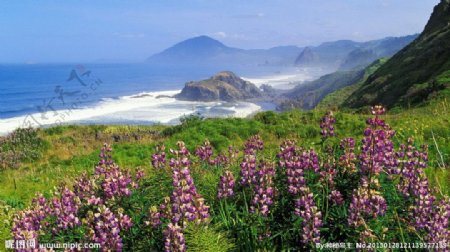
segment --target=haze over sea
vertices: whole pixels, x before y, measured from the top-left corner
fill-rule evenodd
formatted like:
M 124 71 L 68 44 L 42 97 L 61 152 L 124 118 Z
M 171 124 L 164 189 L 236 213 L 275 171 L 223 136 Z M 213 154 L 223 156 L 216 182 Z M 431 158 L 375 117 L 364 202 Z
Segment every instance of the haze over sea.
M 224 66 L 161 66 L 145 64 L 88 64 L 84 65 L 66 64 L 20 64 L 15 65 L 0 65 L 0 134 L 8 133 L 18 127 L 33 126 L 48 126 L 63 123 L 93 124 L 98 123 L 127 124 L 148 124 L 161 123 L 170 124 L 177 123 L 182 116 L 194 113 L 198 113 L 205 117 L 228 116 L 234 116 L 243 117 L 262 109 L 260 105 L 244 102 L 229 103 L 219 102 L 195 102 L 179 101 L 169 97 L 179 92 L 187 81 L 205 79 L 222 70 L 234 70 L 224 68 Z M 236 73 L 260 84 L 267 78 L 267 83 L 278 85 L 287 83 L 292 73 L 293 69 L 270 67 L 241 67 Z M 307 77 L 297 73 L 295 77 L 302 76 Z M 77 74 L 73 75 L 73 69 Z

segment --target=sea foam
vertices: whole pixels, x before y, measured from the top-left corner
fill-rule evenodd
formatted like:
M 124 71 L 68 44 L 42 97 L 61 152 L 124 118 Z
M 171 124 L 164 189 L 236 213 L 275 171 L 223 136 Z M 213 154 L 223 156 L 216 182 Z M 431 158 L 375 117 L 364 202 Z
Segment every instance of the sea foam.
M 0 119 L 0 134 L 4 135 L 19 127 L 24 127 L 28 125 L 47 127 L 62 124 L 155 124 L 159 123 L 164 124 L 174 124 L 179 123 L 179 119 L 183 116 L 197 113 L 205 117 L 246 117 L 260 110 L 261 106 L 247 102 L 234 102 L 230 103 L 222 102 L 205 102 L 183 101 L 171 97 L 180 92 L 180 90 L 173 91 L 145 92 L 128 96 L 123 96 L 116 99 L 106 98 L 95 105 L 77 109 L 66 109 L 54 111 L 48 111 L 43 115 L 37 112 L 23 116 L 14 117 L 12 118 Z

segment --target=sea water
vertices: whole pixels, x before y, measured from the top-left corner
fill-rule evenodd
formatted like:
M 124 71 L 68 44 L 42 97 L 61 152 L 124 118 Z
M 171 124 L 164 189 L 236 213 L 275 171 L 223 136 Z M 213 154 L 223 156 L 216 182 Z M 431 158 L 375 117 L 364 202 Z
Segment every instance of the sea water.
M 218 66 L 163 66 L 144 64 L 87 64 L 83 65 L 69 64 L 39 64 L 31 65 L 0 65 L 0 134 L 5 134 L 19 127 L 46 127 L 58 124 L 147 124 L 162 123 L 173 124 L 179 122 L 180 117 L 192 114 L 198 114 L 205 117 L 245 117 L 263 108 L 259 105 L 246 102 L 201 102 L 179 101 L 172 97 L 181 90 L 187 81 L 205 79 L 222 70 L 235 70 Z M 279 68 L 259 67 L 242 67 L 237 70 L 236 74 L 250 78 L 259 78 L 281 72 Z M 258 85 L 264 82 L 259 79 Z

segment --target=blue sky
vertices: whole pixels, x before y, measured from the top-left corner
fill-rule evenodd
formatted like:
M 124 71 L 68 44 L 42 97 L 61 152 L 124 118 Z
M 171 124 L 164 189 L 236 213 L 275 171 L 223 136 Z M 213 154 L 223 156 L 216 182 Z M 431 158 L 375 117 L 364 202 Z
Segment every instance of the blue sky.
M 149 56 L 184 39 L 200 35 L 208 35 L 217 39 L 229 46 L 243 48 L 268 48 L 280 45 L 316 45 L 322 42 L 343 39 L 363 41 L 390 36 L 401 36 L 421 32 L 438 0 L 249 0 L 245 1 L 231 0 L 154 0 L 150 1 L 138 0 L 112 0 L 108 1 L 90 0 L 67 0 L 63 1 L 49 0 L 32 0 L 14 1 L 0 0 L 0 63 L 47 62 L 87 62 L 99 60 L 142 61 Z

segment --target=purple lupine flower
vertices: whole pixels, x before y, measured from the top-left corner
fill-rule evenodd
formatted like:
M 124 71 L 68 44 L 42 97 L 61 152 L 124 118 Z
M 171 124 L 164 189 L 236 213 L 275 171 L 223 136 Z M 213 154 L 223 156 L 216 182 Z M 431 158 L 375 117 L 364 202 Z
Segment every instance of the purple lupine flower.
M 53 232 L 57 232 L 62 229 L 62 230 L 75 227 L 80 225 L 81 223 L 78 217 L 78 211 L 80 207 L 81 203 L 80 199 L 75 195 L 75 193 L 70 190 L 66 187 L 62 187 L 59 191 L 55 193 L 55 197 L 51 200 L 51 210 L 52 208 L 51 214 L 56 217 L 56 228 L 54 228 Z
M 33 199 L 31 207 L 25 210 L 19 212 L 15 214 L 11 231 L 13 237 L 12 237 L 15 241 L 26 240 L 34 240 L 38 247 L 38 240 L 41 229 L 47 225 L 43 222 L 45 218 L 51 214 L 51 209 L 47 201 L 42 194 L 37 194 L 36 198 Z M 27 251 L 25 250 L 19 250 L 17 251 Z
M 335 121 L 336 121 L 333 115 L 332 111 L 328 111 L 322 119 L 320 124 L 321 132 L 322 137 L 326 138 L 327 137 L 331 137 L 335 136 L 335 132 L 334 125 Z
M 256 156 L 251 154 L 245 154 L 243 160 L 240 165 L 241 169 L 240 173 L 241 179 L 240 184 L 244 186 L 246 185 L 250 185 L 255 178 L 256 168 Z
M 306 184 L 305 182 L 304 173 L 306 170 L 310 170 L 316 173 L 319 172 L 320 167 L 319 164 L 318 157 L 314 150 L 304 151 L 295 147 L 295 141 L 286 140 L 280 147 L 281 152 L 277 155 L 280 159 L 279 163 L 280 167 L 285 168 L 287 179 L 288 191 L 294 195 L 298 195 L 300 191 L 304 188 Z
M 203 145 L 198 147 L 195 152 L 195 155 L 200 158 L 200 160 L 209 162 L 213 154 L 213 150 L 211 145 L 209 141 L 206 138 Z
M 109 145 L 105 143 L 104 144 L 99 155 L 100 159 L 100 160 L 97 165 L 95 171 L 96 174 L 102 174 L 105 172 L 105 168 L 114 163 L 113 161 L 111 151 L 112 153 L 112 147 Z
M 348 222 L 350 226 L 356 227 L 361 226 L 365 226 L 365 218 L 368 217 L 376 218 L 379 216 L 384 215 L 387 207 L 386 201 L 380 194 L 377 190 L 368 188 L 369 182 L 362 182 L 363 183 L 359 188 L 354 190 L 349 208 L 349 213 Z M 371 182 L 371 184 L 376 183 L 378 182 Z M 368 180 L 366 178 L 362 180 Z
M 355 142 L 353 138 L 345 138 L 341 140 L 340 145 L 341 149 L 345 152 L 340 156 L 339 161 L 339 165 L 342 167 L 344 172 L 349 173 L 355 173 L 356 171 L 356 156 L 354 152 L 355 150 Z
M 166 158 L 165 147 L 163 144 L 161 145 L 156 146 L 156 153 L 153 154 L 151 158 L 151 163 L 154 168 L 164 168 L 166 163 Z
M 393 148 L 393 143 L 391 139 L 395 133 L 379 116 L 385 112 L 384 108 L 380 106 L 376 106 L 372 108 L 372 114 L 374 114 L 376 118 L 369 118 L 367 121 L 368 126 L 364 131 L 364 136 L 362 143 L 360 158 L 361 170 L 364 174 L 372 174 L 376 176 L 383 170 L 390 170 L 397 165 L 395 154 Z
M 145 172 L 144 169 L 140 168 L 138 168 L 138 169 L 135 176 L 136 176 L 136 180 L 138 181 L 142 179 L 141 178 L 145 176 Z
M 256 168 L 256 156 L 258 151 L 263 149 L 264 145 L 262 140 L 258 134 L 249 138 L 244 145 L 244 156 L 243 160 L 240 165 L 241 169 L 240 174 L 241 177 L 240 184 L 244 186 L 249 185 L 255 180 Z
M 74 188 L 74 192 L 80 199 L 83 204 L 92 205 L 97 205 L 102 204 L 105 202 L 100 197 L 96 196 L 96 180 L 98 177 L 98 175 L 94 175 L 96 176 L 90 178 L 87 174 L 88 173 L 83 173 L 82 175 L 75 179 Z
M 426 238 L 429 243 L 439 243 L 441 248 L 447 245 L 450 240 L 449 224 L 450 212 L 450 200 L 447 196 L 436 205 L 432 214 L 431 219 L 428 230 L 429 231 Z M 447 247 L 444 248 L 448 249 Z
M 244 145 L 244 153 L 246 154 L 250 154 L 255 155 L 257 151 L 262 150 L 263 150 L 264 147 L 264 143 L 259 135 L 254 135 L 249 138 Z
M 220 199 L 226 198 L 230 198 L 234 196 L 234 192 L 235 180 L 232 172 L 228 170 L 225 170 L 224 174 L 220 177 L 218 187 L 218 191 L 217 198 Z
M 336 178 L 338 172 L 336 168 L 336 163 L 333 155 L 331 151 L 330 155 L 327 156 L 325 161 L 324 161 L 322 170 L 320 172 L 320 177 L 319 181 L 324 185 L 328 186 L 330 189 L 334 189 L 335 183 L 335 176 Z
M 408 146 L 402 145 L 400 146 L 400 150 L 397 154 L 399 167 L 397 169 L 399 171 L 393 174 L 400 174 L 399 179 L 399 183 L 397 184 L 397 188 L 404 196 L 408 197 L 412 196 L 417 197 L 422 194 L 423 195 L 428 189 L 428 181 L 424 172 L 428 158 L 427 150 L 428 146 L 422 145 L 420 150 L 417 150 L 413 145 L 414 142 L 412 138 L 408 138 Z
M 104 178 L 101 185 L 104 193 L 107 199 L 112 199 L 115 197 L 129 196 L 131 193 L 131 187 L 133 186 L 133 182 L 132 177 L 129 170 L 122 171 L 116 164 L 111 164 L 108 168 L 103 174 Z
M 230 158 L 223 154 L 219 154 L 216 158 L 216 159 L 213 160 L 214 165 L 219 165 L 226 166 L 230 164 Z
M 152 226 L 153 228 L 161 225 L 161 214 L 157 207 L 156 206 L 152 206 L 149 211 L 149 221 L 145 221 L 145 224 L 149 226 Z
M 331 192 L 329 196 L 329 200 L 335 205 L 342 205 L 344 201 L 343 197 L 340 191 L 334 190 L 332 191 Z
M 429 186 L 428 180 L 424 172 L 428 160 L 427 145 L 422 145 L 420 149 L 416 149 L 413 138 L 409 138 L 407 145 L 401 145 L 400 150 L 397 154 L 399 167 L 398 171 L 399 177 L 399 182 L 397 186 L 398 191 L 406 197 L 413 198 L 415 203 L 412 207 L 411 218 L 412 216 L 411 227 L 417 230 L 422 230 L 426 232 L 425 240 L 430 243 L 438 243 L 441 249 L 447 249 L 446 246 L 450 239 L 449 235 L 450 200 L 446 197 L 440 201 L 437 201 L 435 196 L 432 195 Z
M 102 249 L 105 250 L 122 251 L 123 243 L 120 233 L 123 230 L 128 230 L 131 226 L 131 220 L 128 216 L 121 213 L 117 215 L 112 212 L 108 207 L 103 205 L 98 207 L 97 212 L 89 212 L 86 223 L 88 224 L 89 228 L 89 233 L 88 233 L 90 240 L 96 243 L 100 244 Z
M 178 150 L 170 150 L 176 157 L 172 158 L 169 163 L 172 170 L 172 177 L 173 191 L 170 200 L 161 205 L 161 211 L 163 212 L 163 216 L 170 219 L 172 223 L 179 223 L 184 228 L 189 220 L 198 223 L 207 221 L 209 217 L 209 207 L 204 202 L 204 200 L 199 193 L 198 193 L 193 180 L 190 174 L 190 161 L 188 157 L 189 153 L 186 148 L 183 142 L 177 142 Z
M 230 145 L 228 148 L 228 157 L 231 161 L 232 160 L 238 156 L 239 152 L 239 150 L 234 148 L 234 147 Z
M 355 227 L 364 226 L 363 233 L 360 233 L 361 237 L 369 237 L 370 232 L 366 223 L 366 218 L 376 218 L 379 216 L 384 215 L 387 207 L 385 199 L 378 190 L 380 187 L 378 179 L 379 174 L 383 171 L 387 172 L 392 171 L 398 165 L 393 148 L 393 144 L 391 139 L 395 133 L 379 116 L 383 114 L 386 110 L 381 106 L 376 106 L 372 108 L 372 114 L 376 116 L 367 120 L 368 127 L 364 131 L 364 137 L 362 141 L 361 153 L 359 157 L 360 161 L 361 179 L 359 187 L 353 191 L 352 199 L 350 203 L 348 221 L 349 225 Z
M 301 196 L 296 200 L 295 205 L 295 214 L 303 218 L 302 226 L 303 226 L 302 242 L 306 244 L 311 243 L 320 243 L 320 228 L 322 225 L 322 214 L 315 205 L 313 193 L 310 192 L 309 188 L 306 187 Z
M 254 192 L 253 198 L 251 202 L 251 209 L 250 207 L 251 212 L 259 212 L 262 216 L 266 216 L 270 213 L 269 207 L 274 203 L 273 201 L 274 195 L 276 190 L 273 184 L 273 178 L 275 174 L 274 164 L 263 161 L 260 161 L 259 168 L 256 174 L 255 179 L 252 183 L 253 183 L 253 194 Z
M 186 251 L 186 248 L 184 236 L 182 229 L 179 225 L 175 223 L 176 224 L 169 223 L 167 227 L 164 231 L 164 235 L 165 241 L 164 245 L 165 249 L 166 252 L 182 252 Z

